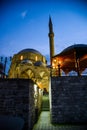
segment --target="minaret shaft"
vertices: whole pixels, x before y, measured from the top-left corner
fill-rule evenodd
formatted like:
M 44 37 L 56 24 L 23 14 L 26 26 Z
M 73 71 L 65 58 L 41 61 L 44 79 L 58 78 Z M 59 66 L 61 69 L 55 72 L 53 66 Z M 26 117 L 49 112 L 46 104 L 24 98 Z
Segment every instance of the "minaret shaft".
M 50 52 L 50 64 L 52 64 L 52 57 L 53 57 L 55 53 L 54 48 L 54 35 L 52 22 L 50 17 L 49 19 L 49 33 L 48 37 L 49 35 L 49 40 Z

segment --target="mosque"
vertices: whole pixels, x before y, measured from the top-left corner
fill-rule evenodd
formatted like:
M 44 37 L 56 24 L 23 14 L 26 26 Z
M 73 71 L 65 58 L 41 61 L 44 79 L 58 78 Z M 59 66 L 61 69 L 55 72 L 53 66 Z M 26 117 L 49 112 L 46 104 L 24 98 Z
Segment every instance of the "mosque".
M 47 88 L 48 91 L 49 74 L 49 68 L 47 68 L 47 64 L 45 63 L 47 63 L 46 59 L 41 53 L 36 50 L 32 49 L 25 49 L 21 51 L 17 54 L 13 56 L 12 62 L 9 72 L 9 78 L 25 78 L 29 79 L 28 78 L 33 80 L 35 84 L 36 82 L 37 86 L 42 89 L 43 88 Z
M 52 21 L 50 17 L 49 19 L 49 32 L 48 36 L 49 36 L 50 58 L 50 65 L 47 65 L 46 57 L 41 54 L 41 53 L 34 49 L 29 48 L 21 50 L 16 54 L 15 54 L 11 60 L 11 65 L 9 70 L 7 79 L 0 79 L 0 115 L 6 115 L 6 118 L 4 118 L 6 123 L 1 123 L 6 129 L 11 125 L 16 127 L 15 121 L 15 117 L 20 117 L 24 122 L 24 128 L 27 130 L 32 129 L 34 125 L 38 119 L 39 116 L 41 111 L 50 111 L 50 122 L 53 124 L 67 124 L 72 123 L 71 124 L 75 123 L 83 124 L 84 122 L 87 126 L 87 76 L 81 76 L 83 71 L 87 68 L 87 45 L 83 44 L 79 44 L 73 45 L 65 49 L 60 53 L 59 54 L 55 54 L 54 45 L 54 35 Z M 5 73 L 5 66 L 3 66 L 0 62 L 0 72 L 1 78 L 6 78 L 4 77 Z M 12 115 L 14 118 L 14 125 L 12 125 L 10 121 L 8 125 L 6 127 L 6 125 L 8 121 L 8 116 Z M 67 74 L 72 71 L 76 71 L 77 75 L 72 77 Z M 65 75 L 63 77 L 63 73 L 64 71 Z M 45 117 L 44 115 L 44 119 L 48 117 L 47 116 Z M 9 119 L 12 120 L 10 116 Z
M 49 39 L 50 57 L 50 68 L 47 64 L 46 58 L 39 52 L 37 50 L 28 48 L 23 50 L 22 50 L 13 56 L 12 61 L 9 72 L 8 76 L 10 77 L 8 78 L 29 78 L 33 80 L 40 88 L 46 88 L 48 91 L 49 81 L 50 75 L 55 76 L 62 76 L 62 72 L 64 72 L 66 76 L 70 71 L 74 71 L 78 73 L 77 74 L 79 77 L 84 69 L 87 68 L 87 45 L 83 44 L 79 44 L 73 45 L 65 49 L 60 53 L 55 55 L 54 42 L 54 37 L 53 26 L 52 21 L 50 16 L 49 21 L 49 35 L 48 33 Z

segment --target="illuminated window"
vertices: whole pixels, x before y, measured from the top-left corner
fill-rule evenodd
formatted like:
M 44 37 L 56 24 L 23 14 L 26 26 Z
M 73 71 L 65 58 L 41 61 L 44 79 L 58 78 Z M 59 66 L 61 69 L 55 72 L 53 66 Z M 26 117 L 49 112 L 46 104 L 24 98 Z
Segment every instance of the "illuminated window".
M 23 55 L 21 55 L 20 60 L 23 60 Z
M 36 62 L 37 60 L 37 55 L 35 58 Z

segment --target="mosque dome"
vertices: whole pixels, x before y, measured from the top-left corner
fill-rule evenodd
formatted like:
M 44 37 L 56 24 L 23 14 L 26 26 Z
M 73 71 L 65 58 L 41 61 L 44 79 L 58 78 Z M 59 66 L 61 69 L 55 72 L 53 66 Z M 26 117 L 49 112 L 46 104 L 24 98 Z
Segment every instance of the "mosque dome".
M 34 49 L 33 49 L 27 48 L 29 49 L 24 49 L 17 53 L 19 54 L 26 53 L 30 53 L 28 52 L 33 53 L 37 54 L 42 55 L 40 52 Z
M 34 49 L 29 48 L 25 48 L 27 49 L 24 49 L 20 51 L 16 54 L 14 55 L 12 59 L 13 63 L 18 62 L 23 62 L 21 63 L 27 62 L 31 62 L 31 60 L 33 64 L 34 63 L 38 61 L 40 61 L 44 63 L 46 63 L 46 58 L 38 51 Z
M 48 83 L 49 75 L 49 71 L 47 67 L 47 64 L 45 56 L 44 56 L 38 51 L 34 49 L 26 48 L 28 49 L 24 49 L 18 52 L 18 53 L 13 56 L 9 72 L 9 78 L 19 78 L 32 79 L 35 83 L 36 85 L 37 83 L 38 87 L 42 89 L 42 88 L 46 88 L 48 91 Z

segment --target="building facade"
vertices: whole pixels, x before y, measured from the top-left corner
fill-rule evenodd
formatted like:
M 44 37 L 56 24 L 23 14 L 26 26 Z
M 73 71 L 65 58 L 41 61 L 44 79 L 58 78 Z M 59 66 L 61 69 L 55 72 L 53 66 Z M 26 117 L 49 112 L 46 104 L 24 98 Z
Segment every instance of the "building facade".
M 46 88 L 48 92 L 49 76 L 49 69 L 47 68 L 47 64 L 46 59 L 41 53 L 36 50 L 32 49 L 25 49 L 21 51 L 13 56 L 11 66 L 9 72 L 9 78 L 21 78 L 32 79 L 37 85 L 37 86 L 41 88 L 41 89 Z

